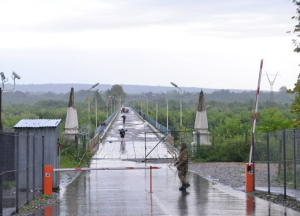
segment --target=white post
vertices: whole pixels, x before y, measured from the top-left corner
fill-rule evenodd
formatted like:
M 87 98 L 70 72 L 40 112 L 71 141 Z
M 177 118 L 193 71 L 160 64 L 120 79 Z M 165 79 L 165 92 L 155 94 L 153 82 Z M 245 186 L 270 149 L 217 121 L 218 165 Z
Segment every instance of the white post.
M 180 128 L 182 125 L 182 92 L 180 88 L 179 87 L 180 91 Z
M 97 129 L 97 95 L 95 93 L 95 106 L 96 112 L 95 110 L 96 114 L 96 125 L 95 123 Z M 96 90 L 96 92 L 97 92 L 97 91 Z
M 167 132 L 168 130 L 168 97 L 167 99 Z

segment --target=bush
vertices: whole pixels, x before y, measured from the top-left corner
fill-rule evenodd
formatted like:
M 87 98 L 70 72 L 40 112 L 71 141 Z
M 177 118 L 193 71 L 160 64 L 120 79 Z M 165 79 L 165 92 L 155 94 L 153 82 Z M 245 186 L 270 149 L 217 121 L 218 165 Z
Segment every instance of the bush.
M 86 149 L 84 149 L 82 145 L 80 145 L 73 141 L 65 139 L 65 140 L 62 141 L 61 148 L 60 167 L 63 168 L 67 168 L 80 167 L 86 164 L 87 163 L 89 163 L 89 161 L 92 156 L 90 150 Z
M 246 162 L 248 158 L 249 154 L 249 145 L 245 143 L 244 137 L 240 136 L 237 136 L 233 138 L 221 139 L 217 142 L 216 142 L 215 146 L 201 146 L 200 149 L 200 160 L 208 162 Z

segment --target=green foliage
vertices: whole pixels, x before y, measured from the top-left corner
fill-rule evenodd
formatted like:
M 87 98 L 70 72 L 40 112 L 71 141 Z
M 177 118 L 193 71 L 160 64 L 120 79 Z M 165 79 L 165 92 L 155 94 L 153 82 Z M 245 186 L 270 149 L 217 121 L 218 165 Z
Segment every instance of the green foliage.
M 235 136 L 237 137 L 229 138 L 225 138 L 219 137 L 214 146 L 201 146 L 200 149 L 200 157 L 203 161 L 210 162 L 243 162 L 247 161 L 249 153 L 249 144 L 245 143 L 245 137 L 239 136 Z
M 300 28 L 300 1 L 297 0 L 293 0 L 294 5 L 295 3 L 296 9 L 296 16 L 292 16 L 292 19 L 296 20 L 297 24 L 296 24 L 293 32 L 298 34 L 297 37 L 299 37 L 300 35 L 299 36 Z M 297 47 L 294 50 L 294 52 L 300 53 L 299 42 L 297 39 L 293 39 L 293 44 Z M 290 33 L 289 31 L 288 33 Z
M 260 123 L 258 127 L 257 128 L 258 132 L 262 133 L 278 131 L 279 130 L 291 128 L 293 124 L 293 122 L 285 117 L 282 112 L 281 114 L 277 108 L 275 109 L 266 109 L 259 114 Z
M 19 211 L 18 213 L 20 214 L 32 212 L 39 208 L 46 206 L 49 206 L 54 199 L 55 201 L 55 196 L 43 195 L 41 195 L 36 198 L 36 199 L 31 201 L 27 204 L 21 207 L 18 211 Z
M 294 126 L 296 127 L 300 127 L 300 75 L 299 73 L 297 81 L 294 85 L 294 86 L 293 90 L 289 89 L 287 92 L 294 95 L 294 100 L 290 109 L 291 113 L 293 113 L 297 116 L 296 117 L 294 120 Z
M 105 92 L 106 96 L 107 99 L 110 96 L 115 98 L 120 99 L 122 104 L 124 103 L 126 97 L 126 93 L 124 91 L 122 86 L 120 85 L 114 84 L 116 85 L 113 85 L 111 89 L 110 89 Z
M 86 150 L 82 144 L 80 145 L 79 145 L 73 141 L 71 141 L 66 139 L 62 141 L 61 145 L 61 149 L 60 154 L 61 152 L 60 161 L 60 166 L 61 168 L 80 167 L 88 163 L 92 155 L 90 151 L 91 150 Z
M 254 100 L 256 92 L 248 92 L 234 93 L 227 90 L 221 90 L 210 94 L 205 94 L 206 108 L 211 139 L 214 144 L 214 147 L 201 146 L 201 159 L 209 161 L 244 161 L 248 158 L 254 110 Z M 3 106 L 2 121 L 4 127 L 13 127 L 19 120 L 24 119 L 52 118 L 62 119 L 60 131 L 62 133 L 64 129 L 69 94 L 58 94 L 50 93 L 35 95 L 28 93 L 15 92 L 3 97 L 19 98 L 16 103 L 10 102 L 5 102 Z M 144 114 L 147 109 L 146 102 L 148 98 L 148 105 L 149 115 L 152 119 L 156 119 L 156 99 L 158 102 L 158 122 L 166 126 L 167 124 L 167 97 L 168 101 L 168 118 L 169 128 L 173 131 L 193 131 L 199 95 L 190 93 L 183 93 L 182 100 L 182 117 L 183 127 L 179 128 L 180 114 L 179 110 L 180 106 L 179 100 L 180 96 L 178 91 L 169 91 L 166 96 L 161 96 L 157 95 L 157 100 L 151 92 L 143 94 L 147 96 L 131 102 L 131 106 L 134 106 L 139 109 L 142 107 Z M 258 109 L 257 127 L 259 131 L 263 132 L 271 130 L 272 131 L 286 127 L 290 127 L 289 122 L 295 118 L 300 120 L 300 110 L 297 102 L 300 98 L 293 103 L 294 113 L 289 113 L 291 95 L 282 91 L 278 93 L 274 93 L 274 100 L 280 103 L 267 100 L 269 94 L 261 93 Z M 67 143 L 63 142 L 61 148 L 61 166 L 66 167 L 76 167 L 88 162 L 90 156 L 90 152 L 85 153 L 82 149 L 82 143 L 78 149 L 77 144 Z M 111 102 L 106 97 L 106 104 L 99 93 L 95 92 L 92 103 L 90 105 L 90 115 L 92 131 L 94 131 L 96 124 L 96 110 L 95 102 L 97 98 L 97 125 L 108 117 L 106 116 L 111 113 Z M 74 94 L 76 99 L 81 99 L 76 103 L 78 118 L 78 122 L 80 127 L 88 124 L 88 114 L 87 91 L 80 91 Z M 106 96 L 114 93 L 117 99 L 122 95 L 122 99 L 136 98 L 136 95 L 126 95 L 123 91 L 122 86 L 115 85 L 112 89 L 106 92 Z M 173 135 L 175 139 L 175 144 L 179 145 L 182 139 L 187 142 L 191 142 L 191 134 L 184 136 L 178 133 Z M 298 97 L 300 90 L 298 84 L 293 91 Z M 25 102 L 20 102 L 22 97 L 26 98 Z
M 3 188 L 6 189 L 13 189 L 11 188 L 15 187 L 15 181 L 7 181 L 3 183 Z

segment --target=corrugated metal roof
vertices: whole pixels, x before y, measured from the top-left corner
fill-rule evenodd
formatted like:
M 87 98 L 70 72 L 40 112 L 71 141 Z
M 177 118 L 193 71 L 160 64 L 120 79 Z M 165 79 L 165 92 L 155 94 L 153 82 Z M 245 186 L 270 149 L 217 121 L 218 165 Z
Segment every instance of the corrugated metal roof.
M 50 127 L 55 127 L 60 123 L 61 119 L 22 119 L 24 120 L 20 120 L 14 127 L 15 128 L 33 128 Z

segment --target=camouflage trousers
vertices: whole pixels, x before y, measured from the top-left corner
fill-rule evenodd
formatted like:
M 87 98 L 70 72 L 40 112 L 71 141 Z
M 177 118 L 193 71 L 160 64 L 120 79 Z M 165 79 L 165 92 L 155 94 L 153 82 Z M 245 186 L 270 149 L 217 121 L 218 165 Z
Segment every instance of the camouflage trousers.
M 186 178 L 187 170 L 178 170 L 178 176 L 182 183 L 183 184 L 188 184 L 188 181 L 187 183 Z

